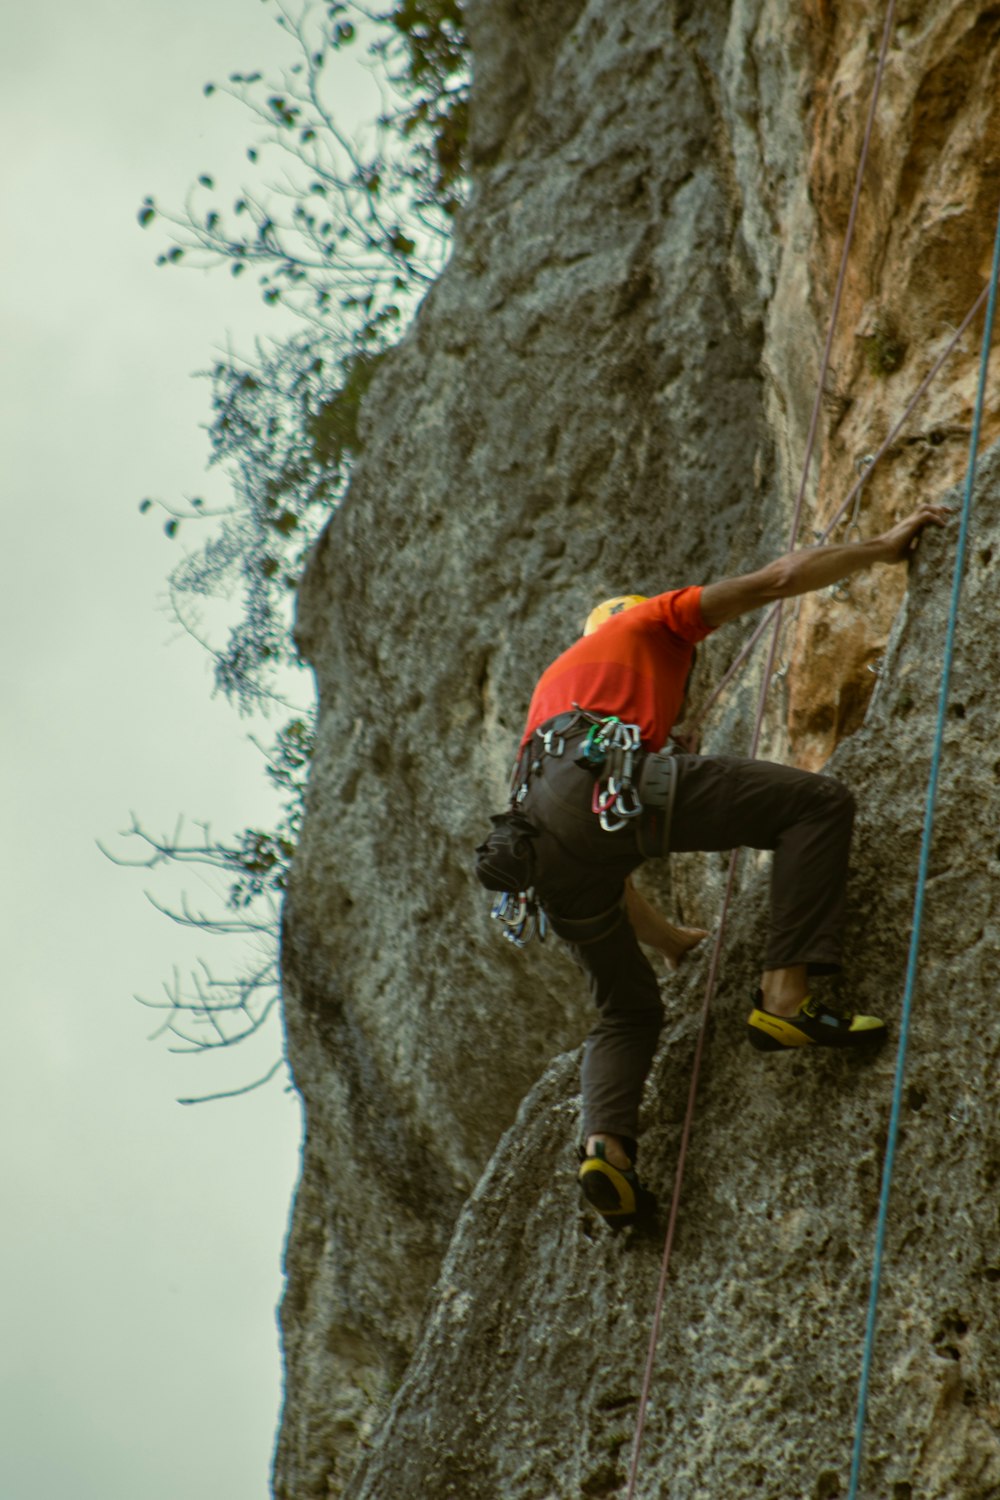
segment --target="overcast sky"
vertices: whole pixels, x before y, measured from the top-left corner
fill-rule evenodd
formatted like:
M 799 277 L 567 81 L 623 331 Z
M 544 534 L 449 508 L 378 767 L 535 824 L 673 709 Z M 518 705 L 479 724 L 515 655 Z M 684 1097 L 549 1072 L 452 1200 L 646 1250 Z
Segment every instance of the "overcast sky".
M 0 1495 L 5 1500 L 264 1500 L 281 1396 L 275 1309 L 281 1292 L 280 1260 L 301 1142 L 298 1100 L 277 1082 L 245 1098 L 184 1109 L 177 1097 L 242 1085 L 267 1068 L 281 1044 L 275 1028 L 246 1054 L 172 1057 L 133 993 L 156 997 L 175 964 L 185 969 L 201 953 L 223 969 L 226 959 L 204 937 L 192 942 L 149 906 L 143 889 L 176 899 L 181 882 L 115 868 L 97 850 L 136 814 L 156 833 L 172 828 L 179 813 L 209 820 L 220 835 L 269 818 L 275 806 L 245 724 L 211 691 L 210 660 L 172 625 L 163 608 L 164 578 L 178 554 L 155 515 L 138 514 L 142 496 L 226 495 L 218 480 L 205 479 L 208 384 L 192 378 L 230 338 L 245 349 L 278 318 L 230 276 L 154 268 L 163 239 L 135 224 L 144 194 L 175 204 L 202 170 L 238 188 L 253 129 L 234 103 L 202 96 L 203 82 L 280 56 L 282 38 L 261 0 L 46 0 L 7 11 L 1 69 L 4 154 L 2 298 L 3 622 L 5 643 L 3 924 L 7 982 L 3 1008 L 0 1279 Z

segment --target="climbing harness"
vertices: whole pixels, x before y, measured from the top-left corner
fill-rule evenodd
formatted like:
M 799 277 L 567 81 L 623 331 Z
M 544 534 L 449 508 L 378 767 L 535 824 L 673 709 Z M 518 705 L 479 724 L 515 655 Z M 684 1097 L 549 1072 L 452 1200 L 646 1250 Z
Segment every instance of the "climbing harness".
M 890 1117 L 881 1188 L 858 1403 L 848 1500 L 857 1500 L 870 1379 L 891 1186 L 902 1104 L 902 1093 L 925 896 L 929 870 L 932 834 L 959 608 L 967 548 L 981 424 L 1000 271 L 1000 219 L 998 215 L 979 374 L 952 587 L 920 854 Z
M 522 812 L 532 776 L 539 774 L 545 757 L 561 758 L 572 741 L 582 739 L 573 761 L 594 776 L 591 809 L 603 831 L 615 835 L 634 822 L 638 850 L 647 858 L 666 854 L 678 767 L 672 749 L 651 753 L 642 748 L 640 726 L 613 715 L 600 716 L 573 704 L 573 708 L 538 727 L 517 758 L 511 775 L 508 811 L 491 816 L 492 831 L 476 849 L 476 874 L 481 883 L 494 894 L 489 916 L 499 924 L 502 937 L 522 948 L 536 936 L 543 941 L 550 925 L 534 886 L 535 862 L 534 843 L 539 831 Z
M 559 715 L 534 731 L 533 740 L 538 742 L 538 749 L 530 743 L 516 761 L 511 792 L 513 805 L 520 806 L 527 793 L 531 776 L 541 770 L 541 756 L 561 757 L 570 738 L 578 736 L 587 725 L 586 737 L 574 761 L 595 775 L 592 809 L 605 832 L 617 832 L 643 811 L 633 780 L 642 751 L 640 725 L 623 723 L 616 715 L 600 716 L 573 704 L 573 711 Z
M 644 813 L 635 782 L 642 754 L 640 726 L 623 723 L 618 717 L 594 715 L 575 704 L 573 709 L 540 726 L 517 758 L 511 776 L 508 811 L 491 816 L 492 831 L 476 849 L 476 874 L 482 885 L 495 893 L 489 916 L 499 924 L 502 937 L 521 949 L 535 937 L 544 942 L 549 923 L 534 887 L 534 841 L 539 831 L 521 811 L 532 777 L 540 771 L 544 757 L 562 758 L 570 739 L 587 732 L 575 761 L 595 775 L 592 809 L 605 833 L 616 833 Z

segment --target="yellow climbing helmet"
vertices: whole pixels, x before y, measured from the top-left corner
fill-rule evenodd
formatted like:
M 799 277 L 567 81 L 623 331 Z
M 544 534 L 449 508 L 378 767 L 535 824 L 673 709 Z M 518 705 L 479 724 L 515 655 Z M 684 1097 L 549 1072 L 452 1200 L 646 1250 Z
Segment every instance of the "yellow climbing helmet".
M 590 635 L 602 624 L 611 617 L 616 616 L 633 607 L 646 601 L 647 597 L 634 594 L 629 594 L 608 599 L 596 606 L 589 615 L 585 623 L 583 635 Z

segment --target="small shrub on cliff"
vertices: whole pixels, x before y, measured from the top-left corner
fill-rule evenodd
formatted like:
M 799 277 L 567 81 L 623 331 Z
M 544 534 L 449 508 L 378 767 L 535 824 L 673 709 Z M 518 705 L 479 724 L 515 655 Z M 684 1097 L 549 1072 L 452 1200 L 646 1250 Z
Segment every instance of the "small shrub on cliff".
M 901 367 L 907 351 L 907 344 L 903 339 L 893 318 L 887 314 L 880 314 L 876 319 L 871 333 L 863 338 L 869 371 L 876 377 L 884 378 L 894 373 Z
M 281 695 L 283 671 L 298 664 L 291 634 L 291 606 L 310 548 L 346 488 L 351 465 L 362 446 L 357 424 L 360 403 L 382 359 L 382 351 L 362 351 L 343 358 L 334 343 L 308 335 L 258 349 L 255 361 L 220 360 L 211 372 L 213 420 L 209 430 L 211 464 L 226 471 L 234 499 L 230 507 L 211 513 L 200 500 L 170 514 L 175 536 L 182 521 L 214 522 L 212 535 L 174 567 L 168 581 L 169 606 L 177 622 L 209 650 L 215 661 L 215 684 L 244 714 L 266 707 Z M 223 646 L 213 646 L 201 617 L 202 600 L 240 597 L 239 615 Z

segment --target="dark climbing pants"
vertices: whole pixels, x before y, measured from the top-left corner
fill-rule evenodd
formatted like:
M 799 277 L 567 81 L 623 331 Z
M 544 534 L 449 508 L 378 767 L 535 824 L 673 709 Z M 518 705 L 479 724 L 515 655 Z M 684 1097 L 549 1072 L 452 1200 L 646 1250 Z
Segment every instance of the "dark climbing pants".
M 582 1073 L 584 1135 L 607 1132 L 634 1144 L 642 1089 L 653 1057 L 664 1014 L 655 973 L 639 945 L 624 908 L 624 881 L 643 861 L 632 824 L 614 833 L 604 832 L 591 808 L 594 784 L 591 772 L 574 764 L 576 737 L 569 739 L 562 757 L 541 756 L 531 777 L 522 810 L 538 828 L 536 890 L 556 934 L 567 942 L 589 979 L 600 1018 L 586 1042 Z M 763 761 L 732 757 L 677 755 L 678 778 L 669 839 L 670 851 L 717 851 L 742 846 L 773 851 L 770 924 L 762 968 L 773 969 L 802 964 L 815 974 L 839 968 L 854 801 L 846 787 L 830 778 Z

